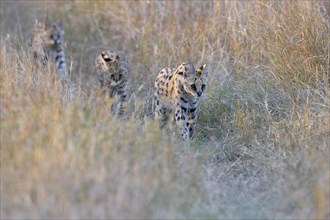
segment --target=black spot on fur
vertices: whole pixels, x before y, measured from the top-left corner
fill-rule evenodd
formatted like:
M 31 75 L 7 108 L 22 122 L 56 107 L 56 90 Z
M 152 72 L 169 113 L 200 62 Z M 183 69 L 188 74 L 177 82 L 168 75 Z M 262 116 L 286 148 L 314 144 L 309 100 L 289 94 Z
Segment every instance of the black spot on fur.
M 196 111 L 196 108 L 191 108 L 193 109 L 190 109 L 191 114 L 192 113 Z
M 59 64 L 60 69 L 62 66 L 63 64 L 64 66 L 65 62 L 61 60 Z
M 184 102 L 185 103 L 189 102 L 182 97 L 180 97 L 180 100 Z

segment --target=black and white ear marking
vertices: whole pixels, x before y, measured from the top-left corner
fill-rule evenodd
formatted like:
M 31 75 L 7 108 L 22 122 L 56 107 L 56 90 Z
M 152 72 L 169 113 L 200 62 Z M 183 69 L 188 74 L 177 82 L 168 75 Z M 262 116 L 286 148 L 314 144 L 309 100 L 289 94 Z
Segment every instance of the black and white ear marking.
M 205 64 L 198 68 L 200 69 L 196 70 L 201 74 L 205 76 L 206 77 L 208 77 L 209 70 L 210 64 L 208 63 L 206 64 Z
M 103 52 L 102 51 L 101 55 L 104 60 L 104 61 L 108 62 L 112 60 L 111 59 L 108 55 Z
M 183 75 L 186 79 L 187 78 L 191 76 L 191 71 L 185 71 L 184 73 L 183 71 Z M 180 76 L 180 71 L 179 74 Z M 181 71 L 181 73 L 182 73 L 182 72 Z
M 195 71 L 193 64 L 189 61 L 185 63 L 184 66 L 184 71 L 185 69 L 184 73 L 184 77 L 190 77 Z

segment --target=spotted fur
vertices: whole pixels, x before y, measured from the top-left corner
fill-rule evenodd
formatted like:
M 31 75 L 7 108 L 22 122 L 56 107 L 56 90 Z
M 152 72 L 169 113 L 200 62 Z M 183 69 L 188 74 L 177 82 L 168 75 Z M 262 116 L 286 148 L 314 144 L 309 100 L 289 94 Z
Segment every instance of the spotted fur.
M 96 62 L 97 76 L 101 86 L 103 92 L 107 92 L 111 98 L 115 100 L 111 108 L 113 113 L 120 115 L 123 115 L 124 111 L 124 104 L 127 100 L 127 85 L 130 73 L 128 63 L 125 56 L 121 55 L 117 52 L 110 50 L 105 50 L 98 54 L 97 53 Z
M 65 57 L 64 48 L 64 36 L 63 23 L 64 22 L 60 21 L 55 24 L 51 25 L 47 21 L 43 22 L 36 20 L 34 25 L 32 43 L 33 56 L 37 65 L 40 66 L 40 64 L 44 66 L 50 61 L 55 65 L 60 75 L 61 81 L 67 78 L 67 74 Z
M 161 126 L 168 124 L 171 126 L 181 127 L 181 135 L 183 140 L 187 140 L 188 138 L 192 137 L 196 120 L 199 99 L 204 93 L 208 80 L 209 65 L 203 64 L 197 71 L 191 62 L 186 62 L 179 65 L 176 69 L 170 68 L 166 68 L 161 70 L 158 75 L 155 82 L 154 111 L 155 119 L 161 122 Z

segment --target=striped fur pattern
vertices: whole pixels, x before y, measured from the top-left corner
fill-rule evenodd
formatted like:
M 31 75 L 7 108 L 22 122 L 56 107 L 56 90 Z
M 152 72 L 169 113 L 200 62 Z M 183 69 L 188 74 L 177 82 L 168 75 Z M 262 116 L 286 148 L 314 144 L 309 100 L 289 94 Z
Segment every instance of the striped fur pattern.
M 101 86 L 103 92 L 107 92 L 111 99 L 114 99 L 114 103 L 112 105 L 111 109 L 114 114 L 123 115 L 124 113 L 124 104 L 127 100 L 127 85 L 130 73 L 128 63 L 125 57 L 117 52 L 110 50 L 105 50 L 97 55 L 95 63 L 97 71 L 97 76 Z
M 181 127 L 181 136 L 184 141 L 192 137 L 196 120 L 199 97 L 203 96 L 208 80 L 209 64 L 205 64 L 196 70 L 191 62 L 186 62 L 179 65 L 176 69 L 170 68 L 166 68 L 161 70 L 156 78 L 155 85 L 156 90 L 154 100 L 154 112 L 156 120 L 160 121 L 162 127 L 167 124 L 170 126 L 174 125 L 176 131 L 176 127 Z
M 61 81 L 67 78 L 67 74 L 65 57 L 64 48 L 64 36 L 63 23 L 64 22 L 60 21 L 51 25 L 48 21 L 40 22 L 36 19 L 34 26 L 32 42 L 32 47 L 34 59 L 37 66 L 46 66 L 49 60 L 55 65 L 60 75 Z

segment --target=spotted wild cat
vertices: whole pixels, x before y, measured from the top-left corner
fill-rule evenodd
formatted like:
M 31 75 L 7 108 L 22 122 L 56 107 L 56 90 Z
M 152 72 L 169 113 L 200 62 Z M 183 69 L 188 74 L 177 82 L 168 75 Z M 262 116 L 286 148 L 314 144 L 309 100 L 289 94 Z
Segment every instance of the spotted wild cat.
M 107 92 L 110 98 L 114 100 L 111 109 L 114 114 L 123 115 L 124 111 L 124 104 L 127 100 L 127 86 L 130 73 L 128 63 L 125 57 L 117 52 L 110 50 L 105 50 L 98 54 L 97 53 L 96 62 L 97 76 L 101 86 L 103 92 Z
M 181 136 L 184 141 L 193 136 L 196 119 L 199 99 L 204 93 L 208 80 L 209 64 L 204 64 L 196 70 L 191 62 L 186 62 L 179 65 L 176 69 L 172 68 L 165 68 L 160 71 L 156 79 L 155 84 L 156 90 L 154 100 L 154 111 L 155 119 L 161 122 L 162 127 L 166 124 L 181 128 Z
M 60 21 L 51 25 L 48 21 L 40 22 L 36 20 L 34 25 L 32 43 L 33 56 L 37 65 L 46 66 L 49 61 L 54 64 L 59 73 L 61 81 L 65 80 L 68 76 L 67 74 L 65 57 L 64 48 L 64 36 L 63 23 L 64 22 Z

